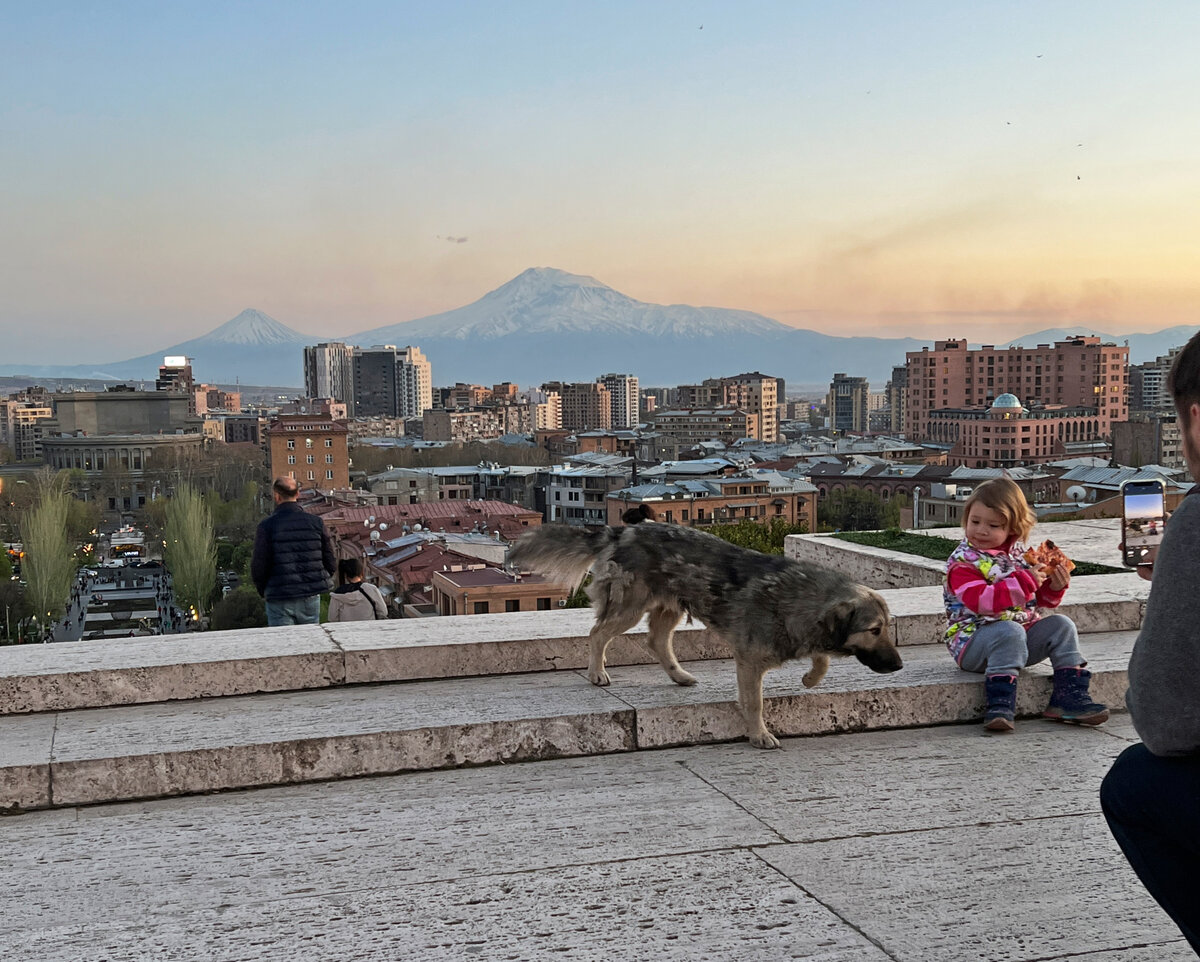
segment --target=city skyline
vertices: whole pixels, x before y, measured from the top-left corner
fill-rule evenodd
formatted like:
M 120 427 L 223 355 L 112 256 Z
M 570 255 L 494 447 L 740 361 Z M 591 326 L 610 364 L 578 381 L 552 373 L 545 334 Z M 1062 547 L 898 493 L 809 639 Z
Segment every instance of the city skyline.
M 1200 8 L 1180 3 L 1011 4 L 978 10 L 945 3 L 808 5 L 765 2 L 735 9 L 721 4 L 444 6 L 406 4 L 195 6 L 44 4 L 7 13 L 3 76 L 0 247 L 3 353 L 32 363 L 106 361 L 199 336 L 251 305 L 303 332 L 327 339 L 458 308 L 531 266 L 546 265 L 593 277 L 644 302 L 737 308 L 827 334 L 1001 341 L 1050 327 L 1089 326 L 1116 332 L 1150 331 L 1193 322 L 1197 252 L 1196 135 L 1183 123 L 1198 71 L 1188 45 Z

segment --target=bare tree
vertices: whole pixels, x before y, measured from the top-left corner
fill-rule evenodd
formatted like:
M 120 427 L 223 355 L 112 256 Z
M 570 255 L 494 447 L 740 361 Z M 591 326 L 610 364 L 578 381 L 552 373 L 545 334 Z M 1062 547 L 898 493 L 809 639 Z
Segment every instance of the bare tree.
M 191 486 L 181 485 L 167 504 L 165 512 L 164 559 L 173 579 L 175 595 L 183 605 L 193 607 L 198 616 L 203 617 L 213 593 L 216 579 L 216 555 L 211 514 L 202 497 Z
M 69 599 L 76 568 L 73 549 L 67 534 L 70 495 L 58 483 L 43 486 L 37 505 L 28 512 L 21 525 L 25 556 L 21 571 L 27 584 L 27 596 L 41 627 L 42 635 L 63 612 Z

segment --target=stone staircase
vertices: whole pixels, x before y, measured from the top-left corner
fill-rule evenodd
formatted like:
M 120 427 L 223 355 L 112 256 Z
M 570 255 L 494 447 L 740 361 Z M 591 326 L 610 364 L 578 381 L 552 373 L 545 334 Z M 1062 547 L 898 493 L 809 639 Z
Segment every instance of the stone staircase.
M 599 689 L 586 682 L 586 635 L 593 619 L 589 610 L 564 611 L 268 629 L 0 649 L 0 810 L 8 812 L 454 767 L 620 752 L 734 740 L 745 734 L 736 707 L 735 669 L 723 644 L 700 625 L 682 625 L 676 636 L 676 653 L 701 680 L 694 689 L 673 686 L 642 645 L 643 625 L 610 646 L 611 687 Z M 806 690 L 799 682 L 807 664 L 799 662 L 767 674 L 766 723 L 779 735 L 812 735 L 965 722 L 981 717 L 984 702 L 982 681 L 955 668 L 938 639 L 942 623 L 940 587 L 885 590 L 907 666 L 893 675 L 875 675 L 853 660 L 835 661 L 820 687 Z M 1128 658 L 1150 586 L 1132 574 L 1076 579 L 1062 610 L 1079 624 L 1098 699 L 1122 708 Z M 1049 696 L 1049 668 L 1032 668 L 1021 687 L 1019 713 L 1036 716 Z

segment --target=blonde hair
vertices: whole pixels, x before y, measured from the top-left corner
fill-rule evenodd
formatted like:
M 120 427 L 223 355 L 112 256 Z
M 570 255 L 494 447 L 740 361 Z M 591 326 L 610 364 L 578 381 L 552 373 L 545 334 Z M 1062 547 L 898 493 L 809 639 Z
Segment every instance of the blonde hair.
M 973 506 L 979 504 L 998 513 L 1003 518 L 1007 532 L 1015 535 L 1017 540 L 1023 542 L 1027 540 L 1036 522 L 1036 517 L 1019 486 L 1010 479 L 1001 477 L 989 480 L 977 486 L 971 494 L 963 508 L 962 523 L 965 531 L 968 518 Z

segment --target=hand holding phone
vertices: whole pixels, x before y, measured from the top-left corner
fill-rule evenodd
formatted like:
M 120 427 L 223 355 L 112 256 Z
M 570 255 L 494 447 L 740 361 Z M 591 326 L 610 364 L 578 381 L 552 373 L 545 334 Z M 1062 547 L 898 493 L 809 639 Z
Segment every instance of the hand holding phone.
M 1152 565 L 1154 556 L 1162 540 L 1167 518 L 1165 507 L 1165 484 L 1160 480 L 1128 481 L 1121 485 L 1122 509 L 1122 560 L 1127 567 L 1136 568 L 1145 564 Z

